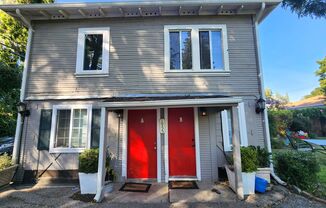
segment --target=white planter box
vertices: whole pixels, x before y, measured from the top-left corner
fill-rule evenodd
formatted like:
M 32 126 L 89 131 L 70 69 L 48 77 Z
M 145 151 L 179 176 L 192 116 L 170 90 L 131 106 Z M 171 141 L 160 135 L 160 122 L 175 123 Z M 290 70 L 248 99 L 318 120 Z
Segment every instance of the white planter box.
M 255 194 L 255 178 L 256 174 L 255 172 L 249 173 L 242 172 L 243 189 L 244 195 Z M 229 185 L 231 189 L 235 192 L 236 192 L 235 181 L 235 173 L 227 166 L 225 166 L 229 182 Z
M 256 171 L 256 176 L 260 178 L 262 178 L 268 181 L 269 184 L 271 180 L 271 177 L 270 179 L 271 169 L 269 168 L 258 168 L 257 173 Z
M 242 172 L 242 176 L 243 186 L 244 195 L 256 194 L 255 193 L 255 180 L 256 172 L 248 173 Z
M 97 184 L 98 173 L 83 173 L 79 172 L 79 178 L 80 188 L 81 194 L 96 194 Z

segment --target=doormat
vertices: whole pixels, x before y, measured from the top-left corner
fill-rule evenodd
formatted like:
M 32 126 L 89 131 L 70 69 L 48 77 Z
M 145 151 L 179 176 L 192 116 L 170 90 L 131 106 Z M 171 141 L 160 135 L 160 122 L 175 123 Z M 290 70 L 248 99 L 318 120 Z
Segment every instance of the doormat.
M 74 193 L 70 198 L 74 200 L 82 201 L 83 202 L 93 202 L 94 200 L 95 194 L 81 194 L 79 190 L 78 192 Z
M 119 190 L 119 191 L 134 192 L 148 192 L 151 186 L 151 184 L 143 183 L 136 183 L 128 182 L 124 184 Z
M 172 189 L 199 189 L 197 183 L 194 181 L 169 181 L 169 188 Z

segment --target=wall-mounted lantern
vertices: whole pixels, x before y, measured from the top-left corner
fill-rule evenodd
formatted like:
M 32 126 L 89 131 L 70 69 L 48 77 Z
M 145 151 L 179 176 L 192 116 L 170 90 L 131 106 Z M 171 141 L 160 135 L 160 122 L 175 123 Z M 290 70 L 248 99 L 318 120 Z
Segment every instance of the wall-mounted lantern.
M 123 110 L 121 109 L 116 110 L 114 111 L 116 114 L 118 118 L 123 118 Z
M 27 104 L 23 102 L 19 102 L 17 105 L 17 107 L 18 113 L 19 113 L 24 117 L 26 117 L 30 115 L 30 112 L 27 108 Z
M 260 98 L 256 101 L 256 104 L 255 109 L 257 114 L 258 114 L 264 111 L 265 110 L 266 102 L 264 99 Z
M 207 108 L 203 107 L 202 107 L 198 110 L 200 110 L 200 115 L 203 116 L 207 116 Z

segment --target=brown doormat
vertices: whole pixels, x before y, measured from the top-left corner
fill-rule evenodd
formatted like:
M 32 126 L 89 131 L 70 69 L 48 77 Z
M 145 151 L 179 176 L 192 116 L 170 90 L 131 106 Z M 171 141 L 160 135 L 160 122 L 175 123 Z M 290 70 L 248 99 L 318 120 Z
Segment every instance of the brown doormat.
M 78 192 L 74 193 L 70 198 L 74 200 L 78 200 L 84 202 L 93 202 L 94 200 L 95 194 L 81 194 L 79 190 Z
M 143 183 L 136 183 L 128 182 L 124 184 L 119 190 L 119 191 L 134 192 L 148 192 L 151 186 L 151 184 Z
M 199 189 L 197 183 L 194 181 L 169 181 L 169 188 L 172 189 Z

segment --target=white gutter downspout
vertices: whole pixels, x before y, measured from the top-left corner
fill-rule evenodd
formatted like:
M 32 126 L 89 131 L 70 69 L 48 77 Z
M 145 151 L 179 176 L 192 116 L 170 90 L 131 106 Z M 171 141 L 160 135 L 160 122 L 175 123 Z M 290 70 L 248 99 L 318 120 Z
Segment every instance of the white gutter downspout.
M 30 52 L 31 46 L 32 37 L 33 33 L 33 29 L 30 22 L 22 15 L 19 9 L 16 9 L 16 13 L 21 19 L 28 28 L 28 37 L 26 49 L 24 65 L 23 74 L 20 93 L 20 102 L 23 102 L 25 97 L 26 88 L 27 74 L 29 63 Z M 23 128 L 23 123 L 24 119 L 20 113 L 18 113 L 16 127 L 14 145 L 12 157 L 12 162 L 15 164 L 19 164 L 20 151 L 21 141 L 21 136 Z
M 261 96 L 262 99 L 266 100 L 266 98 L 264 90 L 264 81 L 263 77 L 262 66 L 259 39 L 259 34 L 258 27 L 260 20 L 262 17 L 266 6 L 265 2 L 263 2 L 260 10 L 257 14 L 255 19 L 255 23 L 254 27 L 256 36 L 256 45 L 258 64 L 258 76 L 260 80 Z M 264 119 L 266 139 L 266 143 L 267 149 L 270 154 L 272 153 L 271 141 L 269 128 L 268 113 L 266 108 L 263 112 L 264 114 Z M 270 158 L 271 162 L 270 164 L 271 172 L 272 177 L 280 184 L 282 185 L 286 185 L 287 184 L 283 181 L 275 174 L 273 165 L 272 160 L 272 158 Z

